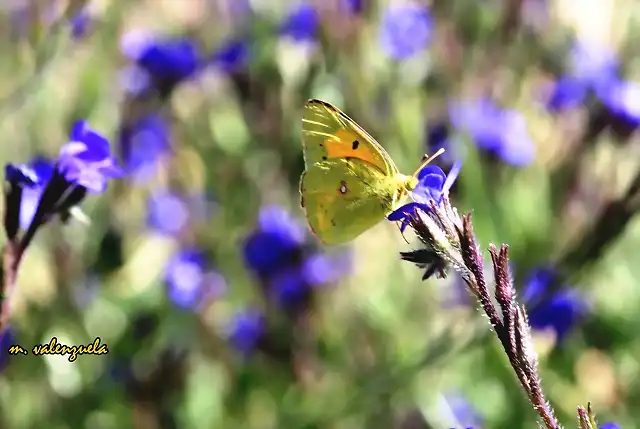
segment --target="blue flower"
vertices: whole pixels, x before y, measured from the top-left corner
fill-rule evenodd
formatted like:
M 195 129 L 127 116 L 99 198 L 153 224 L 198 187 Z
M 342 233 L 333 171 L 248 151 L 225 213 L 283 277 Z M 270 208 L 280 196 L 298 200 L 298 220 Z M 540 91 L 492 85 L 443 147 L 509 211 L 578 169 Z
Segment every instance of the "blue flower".
M 194 41 L 187 38 L 157 38 L 147 33 L 141 32 L 127 34 L 122 42 L 122 50 L 127 57 L 136 63 L 138 70 L 143 72 L 147 79 L 147 85 L 137 89 L 144 91 L 151 89 L 157 90 L 162 97 L 169 95 L 176 85 L 192 77 L 199 70 L 201 63 L 201 54 Z M 140 80 L 140 74 L 133 73 Z
M 314 287 L 330 284 L 336 282 L 350 270 L 352 264 L 348 253 L 332 254 L 317 253 L 304 258 L 302 262 L 285 267 L 270 276 L 268 280 L 268 292 L 280 308 L 292 310 L 307 301 Z
M 9 355 L 8 350 L 11 346 L 16 344 L 16 338 L 14 333 L 11 327 L 5 327 L 4 332 L 0 333 L 0 371 L 4 370 L 7 366 L 9 362 L 11 356 Z
M 31 166 L 23 165 L 18 165 L 9 163 L 5 167 L 5 180 L 17 186 L 24 187 L 34 187 L 41 183 L 41 179 Z
M 259 310 L 253 308 L 249 308 L 235 314 L 230 324 L 228 337 L 230 342 L 235 349 L 245 355 L 247 355 L 254 351 L 258 346 L 265 333 L 265 318 Z
M 37 157 L 30 166 L 22 166 L 8 165 L 5 170 L 10 184 L 10 190 L 5 196 L 7 211 L 5 218 L 5 227 L 8 237 L 14 239 L 19 227 L 26 230 L 21 242 L 22 250 L 26 249 L 39 227 L 49 221 L 54 216 L 58 214 L 65 223 L 70 216 L 71 210 L 83 200 L 88 192 L 101 193 L 106 189 L 108 180 L 121 177 L 123 173 L 114 157 L 110 153 L 108 140 L 97 132 L 87 127 L 86 121 L 79 121 L 74 126 L 70 134 L 71 141 L 62 146 L 54 168 L 45 158 Z
M 458 426 L 466 427 L 482 426 L 482 419 L 480 415 L 477 411 L 460 392 L 448 392 L 443 397 L 442 405 L 443 411 L 447 418 L 455 421 L 457 428 Z
M 552 93 L 547 103 L 548 110 L 556 111 L 584 103 L 590 94 L 594 95 L 604 108 L 606 119 L 615 130 L 627 134 L 640 125 L 640 104 L 637 100 L 640 93 L 640 84 L 624 80 L 620 76 L 620 65 L 615 53 L 607 47 L 578 40 L 572 47 L 569 58 L 569 71 L 556 82 Z
M 124 171 L 118 166 L 118 162 L 110 152 L 109 140 L 88 126 L 86 120 L 80 120 L 74 126 L 70 134 L 71 141 L 62 146 L 60 151 L 56 168 L 68 181 L 84 188 L 89 192 L 100 193 L 106 191 L 108 179 L 119 178 L 124 175 Z
M 249 47 L 246 42 L 234 39 L 228 41 L 218 48 L 218 50 L 214 53 L 211 61 L 214 66 L 226 73 L 231 73 L 242 69 L 247 65 L 249 57 Z
M 257 275 L 267 297 L 275 302 L 279 308 L 294 311 L 306 305 L 314 287 L 335 283 L 350 270 L 351 264 L 348 252 L 340 252 L 328 254 L 318 251 L 307 239 L 306 227 L 292 217 L 290 213 L 278 206 L 266 206 L 261 209 L 258 222 L 258 228 L 249 235 L 244 244 L 244 252 L 245 262 L 249 269 Z
M 449 113 L 452 123 L 457 130 L 468 134 L 479 148 L 494 154 L 507 163 L 516 166 L 524 166 L 533 161 L 535 148 L 528 131 L 525 119 L 518 112 L 499 108 L 492 100 L 486 99 L 481 100 L 456 102 L 451 103 L 449 107 Z
M 558 341 L 562 340 L 585 314 L 587 309 L 586 302 L 583 297 L 565 285 L 555 290 L 550 289 L 558 279 L 558 274 L 554 268 L 544 267 L 533 270 L 526 280 L 522 298 L 528 309 L 529 321 L 532 328 L 541 330 L 552 329 L 555 333 Z
M 550 96 L 546 103 L 549 110 L 554 112 L 573 107 L 584 103 L 591 91 L 601 94 L 606 93 L 611 82 L 615 80 L 618 73 L 619 65 L 615 55 L 608 48 L 579 40 L 573 44 L 569 53 L 568 66 L 569 70 L 555 82 Z
M 269 291 L 272 295 L 272 299 L 274 299 L 280 308 L 287 309 L 293 309 L 299 304 L 305 300 L 310 290 L 305 282 L 300 267 L 293 266 L 288 268 L 281 270 L 270 279 L 269 284 Z
M 205 220 L 212 212 L 212 203 L 206 199 L 205 195 L 196 192 L 187 194 L 165 190 L 156 190 L 150 196 L 147 201 L 147 226 L 154 231 L 164 235 L 172 236 L 181 233 L 190 223 Z
M 189 217 L 189 208 L 185 199 L 178 195 L 167 191 L 160 191 L 152 194 L 148 200 L 147 219 L 147 223 L 150 228 L 163 234 L 172 235 L 178 234 L 185 228 L 188 223 Z
M 620 121 L 633 127 L 640 126 L 640 84 L 622 80 L 613 80 L 606 86 L 602 86 L 599 91 L 599 99 L 612 117 Z
M 86 35 L 93 20 L 88 8 L 87 7 L 83 7 L 72 16 L 69 20 L 69 25 L 70 23 L 72 37 L 75 39 L 80 39 Z
M 400 228 L 402 233 L 410 223 L 411 218 L 415 215 L 417 209 L 427 212 L 431 210 L 430 202 L 440 203 L 443 196 L 448 194 L 451 187 L 457 178 L 461 168 L 461 162 L 457 161 L 447 175 L 438 167 L 433 165 L 427 165 L 419 172 L 417 178 L 419 182 L 411 193 L 413 201 L 398 208 L 387 216 L 388 221 L 401 222 Z
M 436 122 L 428 123 L 426 127 L 426 141 L 427 147 L 430 152 L 434 153 L 441 148 L 448 149 L 448 141 L 450 136 L 450 132 L 448 124 L 444 121 L 438 121 Z
M 121 129 L 119 139 L 120 150 L 122 151 L 125 167 L 128 173 L 132 176 L 134 180 L 141 182 L 148 180 L 156 173 L 163 157 L 169 154 L 171 150 L 170 141 L 170 131 L 169 126 L 164 118 L 158 114 L 148 114 L 127 125 Z
M 577 106 L 583 103 L 588 94 L 588 87 L 583 81 L 571 76 L 564 76 L 555 82 L 549 98 L 546 102 L 547 108 L 551 111 L 555 112 Z
M 280 27 L 280 34 L 290 38 L 297 42 L 301 42 L 314 41 L 317 35 L 320 22 L 320 18 L 317 10 L 311 4 L 304 2 L 290 12 L 290 14 L 285 18 Z
M 205 299 L 218 296 L 226 289 L 226 284 L 222 276 L 215 272 L 206 270 L 207 260 L 206 255 L 200 250 L 193 248 L 184 248 L 175 254 L 167 263 L 164 276 L 167 288 L 167 292 L 170 300 L 177 306 L 184 309 L 192 309 L 205 300 Z
M 622 427 L 618 424 L 614 422 L 607 422 L 599 426 L 599 429 L 622 429 Z
M 455 140 L 451 134 L 451 127 L 447 120 L 439 119 L 432 122 L 426 122 L 425 139 L 425 153 L 435 153 L 442 148 L 446 151 L 438 157 L 438 163 L 441 165 L 452 166 L 455 162 L 456 159 L 461 159 L 460 146 L 456 144 Z
M 294 261 L 305 241 L 306 231 L 304 227 L 285 210 L 277 206 L 267 206 L 262 208 L 260 212 L 257 230 L 250 234 L 244 242 L 244 257 L 246 265 L 260 276 L 265 277 L 277 272 Z
M 301 274 L 305 283 L 311 286 L 317 286 L 334 283 L 350 271 L 352 266 L 351 254 L 347 252 L 340 252 L 335 254 L 316 253 L 309 256 L 303 261 Z
M 568 75 L 573 77 L 583 82 L 593 88 L 597 88 L 602 83 L 607 83 L 611 78 L 615 78 L 619 70 L 619 64 L 614 53 L 607 47 L 590 42 L 586 42 L 582 40 L 576 40 L 571 48 L 569 55 L 569 68 Z
M 426 49 L 431 40 L 432 36 L 433 26 L 431 17 L 428 8 L 421 4 L 410 2 L 412 3 L 393 4 L 388 7 L 383 14 L 380 32 L 380 42 L 383 49 L 386 54 L 395 60 L 400 61 L 405 60 L 417 54 L 422 50 Z
M 33 175 L 28 179 L 31 185 L 23 188 L 20 209 L 20 220 L 19 224 L 21 229 L 26 230 L 29 226 L 35 214 L 36 210 L 38 204 L 45 186 L 54 174 L 54 166 L 53 162 L 46 158 L 41 156 L 36 156 L 28 166 L 19 166 L 23 169 Z M 35 182 L 31 181 L 35 178 Z

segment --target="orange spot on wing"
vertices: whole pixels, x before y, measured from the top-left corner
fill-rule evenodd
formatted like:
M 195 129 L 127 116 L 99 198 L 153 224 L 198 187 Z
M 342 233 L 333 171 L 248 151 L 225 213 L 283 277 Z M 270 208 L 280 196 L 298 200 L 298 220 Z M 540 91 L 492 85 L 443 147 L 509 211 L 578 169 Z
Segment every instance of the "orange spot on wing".
M 348 157 L 359 159 L 374 165 L 380 167 L 380 159 L 368 146 L 364 145 L 364 138 L 359 136 L 347 130 L 341 129 L 336 132 L 336 137 L 340 140 L 332 139 L 325 140 L 324 145 L 327 151 L 327 157 L 330 158 L 350 158 Z M 352 143 L 357 140 L 361 143 L 355 151 L 352 147 Z

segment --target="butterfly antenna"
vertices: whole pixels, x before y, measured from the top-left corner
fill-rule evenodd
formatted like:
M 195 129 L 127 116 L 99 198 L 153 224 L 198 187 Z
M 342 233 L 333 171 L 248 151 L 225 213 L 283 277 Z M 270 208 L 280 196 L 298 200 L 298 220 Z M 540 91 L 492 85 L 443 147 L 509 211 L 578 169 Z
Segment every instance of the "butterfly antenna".
M 430 156 L 425 159 L 423 158 L 424 160 L 420 166 L 416 171 L 414 175 L 415 176 L 419 175 L 418 174 L 423 168 L 445 152 L 445 148 L 440 148 L 440 149 Z

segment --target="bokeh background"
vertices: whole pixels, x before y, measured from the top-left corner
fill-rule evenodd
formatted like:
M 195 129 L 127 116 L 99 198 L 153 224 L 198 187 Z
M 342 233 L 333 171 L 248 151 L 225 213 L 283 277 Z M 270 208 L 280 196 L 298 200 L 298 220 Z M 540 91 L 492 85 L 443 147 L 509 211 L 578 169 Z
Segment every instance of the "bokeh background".
M 628 429 L 640 422 L 640 224 L 633 215 L 640 206 L 640 92 L 637 57 L 640 8 L 630 0 L 494 0 L 372 1 L 164 0 L 43 1 L 5 0 L 0 6 L 0 129 L 2 162 L 37 163 L 55 159 L 76 120 L 83 119 L 108 138 L 127 175 L 111 182 L 106 194 L 89 196 L 81 206 L 92 222 L 54 222 L 44 227 L 28 250 L 12 295 L 12 323 L 1 339 L 0 428 L 280 428 L 535 428 L 537 420 L 487 323 L 456 274 L 422 282 L 422 270 L 400 259 L 399 252 L 417 248 L 415 237 L 386 220 L 345 246 L 325 247 L 309 234 L 299 202 L 298 180 L 303 167 L 300 136 L 302 107 L 308 98 L 319 98 L 337 105 L 377 138 L 407 175 L 419 165 L 422 156 L 444 146 L 448 152 L 435 162 L 446 172 L 458 158 L 464 162 L 451 199 L 461 212 L 471 211 L 480 244 L 509 243 L 516 287 L 530 314 L 545 392 L 566 427 L 576 425 L 575 407 L 591 401 L 600 422 L 613 421 Z M 7 356 L 6 346 L 47 343 L 53 335 L 66 344 L 87 344 L 99 336 L 109 349 L 107 356 L 81 356 L 72 364 L 63 356 Z M 23 213 L 33 209 L 38 190 L 24 196 Z

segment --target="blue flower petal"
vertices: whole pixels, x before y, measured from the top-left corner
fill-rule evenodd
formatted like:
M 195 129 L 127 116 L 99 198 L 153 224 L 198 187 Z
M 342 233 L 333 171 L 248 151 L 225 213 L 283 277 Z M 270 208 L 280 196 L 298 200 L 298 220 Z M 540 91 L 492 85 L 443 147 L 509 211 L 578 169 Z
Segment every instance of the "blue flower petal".
M 169 40 L 162 40 L 147 47 L 137 59 L 138 64 L 149 73 L 152 77 L 171 80 L 177 82 L 188 78 L 195 73 L 199 64 L 200 54 L 194 42 L 188 39 L 171 39 Z
M 301 270 L 297 267 L 293 267 L 281 271 L 277 275 L 273 277 L 269 283 L 269 288 L 280 308 L 286 308 L 288 309 L 295 308 L 307 294 L 309 290 L 308 285 L 304 280 Z
M 453 185 L 457 179 L 461 171 L 462 165 L 462 160 L 457 160 L 450 169 L 446 179 L 442 187 L 442 194 L 448 194 Z
M 584 82 L 592 87 L 596 87 L 617 75 L 619 66 L 619 63 L 614 53 L 608 47 L 591 42 L 587 42 L 583 40 L 576 40 L 569 53 L 569 61 L 570 75 Z
M 10 356 L 7 351 L 11 345 L 16 344 L 16 340 L 15 335 L 10 327 L 7 327 L 2 334 L 0 332 L 0 371 L 6 368 L 9 362 Z
M 450 103 L 449 112 L 452 122 L 458 131 L 468 134 L 478 148 L 495 154 L 508 164 L 519 166 L 526 165 L 533 160 L 535 148 L 529 133 L 525 119 L 520 113 L 512 110 L 501 109 L 493 100 L 487 99 L 458 101 Z
M 564 76 L 554 83 L 552 92 L 546 103 L 547 107 L 550 111 L 554 112 L 580 105 L 585 101 L 588 91 L 588 87 L 584 81 L 571 76 Z
M 415 216 L 418 209 L 425 211 L 429 211 L 429 206 L 425 204 L 416 202 L 411 202 L 404 205 L 392 212 L 386 218 L 391 221 L 397 221 L 401 222 L 400 231 L 403 232 L 410 223 L 411 219 Z
M 299 247 L 283 236 L 278 234 L 255 231 L 245 239 L 243 250 L 243 254 L 246 266 L 261 276 L 268 276 L 278 271 L 283 267 L 289 264 Z
M 71 32 L 74 39 L 79 39 L 86 35 L 91 24 L 93 20 L 93 18 L 89 11 L 88 7 L 82 7 L 75 15 L 70 18 L 69 23 L 71 28 Z
M 39 182 L 39 178 L 36 173 L 36 172 L 27 166 L 23 165 L 17 165 L 9 163 L 5 165 L 5 180 L 16 185 L 24 187 L 32 187 L 36 186 Z
M 419 181 L 415 188 L 411 192 L 411 196 L 414 201 L 427 205 L 432 200 L 439 202 L 442 194 L 442 188 L 446 178 L 445 173 L 438 167 L 434 165 L 427 165 L 418 173 L 417 177 Z
M 427 212 L 431 209 L 431 200 L 438 204 L 441 202 L 443 195 L 448 194 L 451 187 L 457 178 L 461 169 L 462 161 L 456 161 L 447 176 L 439 167 L 432 165 L 427 165 L 418 172 L 417 177 L 420 181 L 411 193 L 411 197 L 415 201 L 405 204 L 388 215 L 387 219 L 391 221 L 401 222 L 400 229 L 403 233 L 418 209 Z
M 171 258 L 165 269 L 165 279 L 168 290 L 168 295 L 171 301 L 181 308 L 190 309 L 197 305 L 202 297 L 205 274 L 204 270 L 206 261 L 206 255 L 198 249 L 188 248 L 180 251 Z
M 614 422 L 606 422 L 599 426 L 599 429 L 622 429 L 622 427 L 618 424 Z
M 309 257 L 305 260 L 302 266 L 302 275 L 305 282 L 312 286 L 322 285 L 336 282 L 351 269 L 351 262 L 350 255 L 346 253 L 336 254 L 316 254 Z
M 587 304 L 584 298 L 575 291 L 570 289 L 566 286 L 562 286 L 556 291 L 549 291 L 550 286 L 556 279 L 558 274 L 553 267 L 542 267 L 532 271 L 525 283 L 525 288 L 523 292 L 523 301 L 528 306 L 529 321 L 533 329 L 553 329 L 559 342 L 562 341 L 579 320 L 583 317 L 587 310 Z
M 393 4 L 388 7 L 383 14 L 379 37 L 381 46 L 387 55 L 397 61 L 407 60 L 426 48 L 431 41 L 433 29 L 433 25 L 430 13 L 426 6 L 416 3 L 405 3 L 401 4 Z
M 100 193 L 105 191 L 109 179 L 122 177 L 124 173 L 117 164 L 116 158 L 109 153 L 109 141 L 103 136 L 86 126 L 86 121 L 80 121 L 74 125 L 71 134 L 71 141 L 61 147 L 58 159 L 57 168 L 64 176 L 67 181 L 74 183 L 85 188 L 90 192 Z
M 448 124 L 443 121 L 439 121 L 434 123 L 429 123 L 426 128 L 426 145 L 429 152 L 434 153 L 438 150 L 442 148 L 449 149 L 449 142 L 450 132 Z
M 259 310 L 253 308 L 249 308 L 237 313 L 233 318 L 229 327 L 229 341 L 236 350 L 246 355 L 254 351 L 265 331 L 265 318 Z
M 287 36 L 298 42 L 313 41 L 316 37 L 320 22 L 320 17 L 318 12 L 313 5 L 305 2 L 292 11 L 284 20 L 280 28 L 280 33 L 285 36 Z
M 640 84 L 633 82 L 616 80 L 611 82 L 607 89 L 599 91 L 599 97 L 611 114 L 636 126 L 640 125 Z
M 189 207 L 184 199 L 179 195 L 166 191 L 160 191 L 152 194 L 148 201 L 147 223 L 150 228 L 162 234 L 173 235 L 177 234 L 183 230 L 188 223 L 189 217 Z
M 306 229 L 288 212 L 279 206 L 271 205 L 262 207 L 259 216 L 257 230 L 253 232 L 246 238 L 243 249 L 245 262 L 247 266 L 261 276 L 269 276 L 274 273 L 289 265 L 304 243 L 306 236 Z
M 201 53 L 195 42 L 191 39 L 178 37 L 168 38 L 158 38 L 148 32 L 138 31 L 126 34 L 122 41 L 121 48 L 124 54 L 137 64 L 138 68 L 148 75 L 148 88 L 137 88 L 137 92 L 153 89 L 158 90 L 162 95 L 166 95 L 179 83 L 192 77 L 199 69 L 202 63 Z
M 122 153 L 126 170 L 133 178 L 136 182 L 143 182 L 154 176 L 158 170 L 163 158 L 169 154 L 171 150 L 170 137 L 170 129 L 168 124 L 162 116 L 158 114 L 150 114 L 142 117 L 128 126 L 122 129 L 118 142 Z
M 292 244 L 298 245 L 304 242 L 306 235 L 306 230 L 304 226 L 286 210 L 278 206 L 270 205 L 262 208 L 259 215 L 258 224 L 260 230 L 265 233 L 271 233 L 280 236 L 283 240 Z
M 249 48 L 246 42 L 239 40 L 229 40 L 218 49 L 214 54 L 212 60 L 212 64 L 228 74 L 246 66 L 249 55 Z

